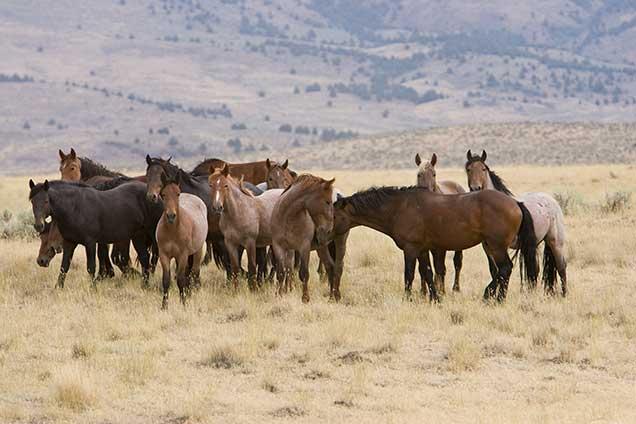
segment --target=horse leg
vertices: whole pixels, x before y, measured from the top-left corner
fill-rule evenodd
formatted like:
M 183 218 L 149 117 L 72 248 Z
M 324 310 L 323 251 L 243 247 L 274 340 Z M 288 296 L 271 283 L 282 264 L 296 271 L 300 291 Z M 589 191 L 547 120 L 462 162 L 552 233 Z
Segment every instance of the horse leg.
M 162 309 L 166 309 L 167 307 L 168 298 L 171 281 L 170 268 L 170 258 L 164 254 L 160 254 L 159 258 L 162 269 L 162 288 L 163 292 L 162 305 Z
M 260 247 L 256 249 L 257 276 L 257 283 L 259 287 L 261 287 L 265 278 L 267 274 L 267 247 Z
M 435 284 L 439 294 L 443 296 L 445 295 L 445 282 L 446 268 L 445 263 L 446 251 L 440 250 L 432 250 L 435 272 Z
M 272 247 L 274 267 L 275 267 L 278 286 L 278 295 L 282 296 L 285 288 L 286 276 L 286 272 L 285 267 L 287 252 L 278 245 L 273 244 Z
M 299 277 L 303 284 L 302 303 L 308 303 L 310 299 L 308 287 L 309 275 L 309 266 L 310 248 L 308 247 L 299 252 L 300 260 Z
M 455 271 L 454 279 L 453 292 L 460 292 L 460 276 L 463 264 L 463 251 L 456 251 L 453 258 L 454 267 Z
M 203 260 L 203 265 L 208 265 L 212 260 L 212 248 L 211 243 L 206 242 L 205 244 L 206 248 L 206 252 L 204 257 Z
M 499 271 L 497 278 L 498 286 L 497 301 L 500 303 L 506 299 L 507 295 L 508 286 L 510 277 L 513 268 L 513 264 L 509 256 L 508 257 L 507 247 L 502 247 L 500 251 L 496 252 L 493 256 L 496 262 Z
M 256 240 L 250 240 L 246 245 L 246 249 L 248 257 L 248 286 L 252 291 L 256 289 L 256 282 L 255 282 L 257 270 L 257 265 Z
M 190 293 L 190 284 L 188 272 L 189 268 L 189 264 L 190 256 L 183 253 L 177 260 L 177 284 L 179 289 L 180 299 L 183 306 L 185 307 L 186 303 L 186 300 Z
M 426 251 L 421 252 L 418 258 L 419 267 L 418 268 L 421 280 L 421 293 L 423 297 L 426 297 L 427 287 L 428 285 L 429 297 L 431 301 L 438 301 L 438 297 L 437 290 L 434 284 L 433 274 L 430 262 L 429 251 L 425 250 Z
M 133 246 L 136 252 L 140 263 L 142 268 L 142 288 L 147 289 L 149 286 L 150 262 L 149 257 L 148 248 L 145 237 L 136 237 L 132 239 Z
M 96 284 L 95 271 L 96 273 L 96 252 L 97 248 L 96 243 L 89 243 L 85 246 L 85 250 L 87 259 L 87 270 L 91 278 L 93 286 L 97 285 Z
M 100 242 L 97 246 L 97 255 L 99 264 L 98 273 L 98 279 L 110 278 L 114 277 L 115 273 L 110 260 L 109 256 L 108 245 Z
M 232 243 L 226 243 L 227 251 L 229 256 L 230 262 L 230 269 L 229 273 L 230 277 L 228 283 L 231 283 L 234 289 L 238 291 L 238 280 L 239 274 L 241 270 L 240 265 L 240 260 L 238 246 Z
M 412 300 L 412 294 L 411 296 L 412 288 L 412 284 L 414 277 L 416 261 L 416 256 L 409 251 L 404 249 L 403 253 L 404 257 L 404 281 L 405 299 Z
M 154 274 L 156 269 L 159 258 L 159 253 L 158 246 L 155 240 L 151 240 L 151 251 L 150 270 L 150 274 Z
M 484 243 L 481 244 L 486 254 L 488 260 L 489 268 L 491 276 L 491 280 L 485 289 L 483 296 L 484 300 L 488 300 L 496 294 L 498 269 L 497 265 L 491 255 L 490 248 Z
M 276 258 L 274 254 L 274 251 L 272 246 L 269 247 L 267 254 L 267 258 L 271 264 L 271 268 L 269 274 L 267 277 L 268 282 L 272 283 L 274 279 L 276 274 Z
M 551 251 L 546 253 L 552 255 L 552 264 L 549 266 L 555 267 L 561 280 L 562 292 L 564 298 L 567 294 L 567 263 L 564 252 L 565 248 L 564 243 L 554 238 L 550 238 L 545 241 L 545 248 Z M 546 263 L 546 259 L 544 257 L 544 275 L 547 273 L 554 273 L 554 271 L 548 270 L 549 267 Z M 552 277 L 552 293 L 556 292 L 554 286 L 556 277 Z
M 317 249 L 317 253 L 320 259 L 320 263 L 323 265 L 325 274 L 328 279 L 330 291 L 330 300 L 336 300 L 335 295 L 334 288 L 334 281 L 335 263 L 329 246 L 323 246 Z M 330 245 L 334 242 L 332 242 L 328 245 Z
M 201 286 L 200 275 L 200 271 L 203 260 L 204 255 L 203 248 L 196 252 L 191 256 L 192 260 L 190 278 L 192 282 L 193 286 L 198 288 Z
M 61 264 L 60 272 L 56 286 L 56 287 L 60 288 L 64 288 L 64 284 L 67 273 L 70 267 L 74 252 L 77 246 L 77 244 L 69 242 L 65 240 L 63 242 L 63 256 Z
M 344 258 L 346 254 L 346 245 L 349 233 L 347 232 L 343 234 L 335 237 L 333 241 L 333 252 L 330 246 L 330 251 L 334 260 L 334 270 L 333 285 L 334 297 L 337 302 L 341 299 L 340 289 L 340 284 L 344 268 Z

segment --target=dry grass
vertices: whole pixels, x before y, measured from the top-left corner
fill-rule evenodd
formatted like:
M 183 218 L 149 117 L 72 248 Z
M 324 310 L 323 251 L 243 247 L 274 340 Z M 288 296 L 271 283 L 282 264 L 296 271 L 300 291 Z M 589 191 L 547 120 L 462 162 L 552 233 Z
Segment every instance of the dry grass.
M 449 420 L 453 422 L 635 422 L 634 397 L 636 334 L 636 289 L 632 281 L 636 268 L 636 222 L 629 208 L 609 213 L 601 210 L 607 193 L 632 192 L 636 189 L 634 170 L 626 166 L 592 166 L 588 167 L 496 169 L 517 192 L 534 189 L 577 193 L 585 208 L 574 208 L 568 217 L 570 297 L 549 299 L 539 292 L 521 295 L 515 271 L 507 304 L 489 307 L 480 301 L 489 273 L 480 247 L 466 252 L 461 294 L 449 293 L 440 305 L 431 305 L 417 296 L 412 303 L 403 301 L 402 257 L 389 238 L 358 228 L 351 235 L 343 283 L 343 303 L 328 303 L 326 284 L 319 282 L 312 263 L 311 304 L 302 305 L 298 289 L 279 299 L 269 285 L 255 295 L 243 287 L 237 295 L 223 286 L 224 275 L 213 267 L 203 268 L 203 285 L 184 310 L 173 295 L 168 311 L 161 311 L 159 290 L 142 291 L 139 280 L 118 279 L 101 282 L 96 291 L 90 288 L 82 250 L 78 250 L 64 291 L 53 289 L 60 257 L 47 270 L 35 266 L 37 243 L 32 240 L 0 240 L 0 422 L 106 422 L 177 423 L 302 421 L 307 422 L 346 421 L 379 422 L 389 417 L 398 422 Z M 413 171 L 340 172 L 328 172 L 346 192 L 373 184 L 407 184 L 413 182 Z M 0 199 L 4 207 L 16 212 L 26 209 L 26 178 L 3 178 Z M 440 177 L 464 181 L 460 169 L 439 169 Z M 452 268 L 448 262 L 447 289 L 452 281 Z

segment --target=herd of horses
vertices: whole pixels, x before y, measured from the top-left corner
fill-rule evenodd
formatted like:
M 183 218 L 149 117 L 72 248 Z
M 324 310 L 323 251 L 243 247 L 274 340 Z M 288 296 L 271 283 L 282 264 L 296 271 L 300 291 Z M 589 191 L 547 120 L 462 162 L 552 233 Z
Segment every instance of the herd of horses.
M 469 193 L 459 183 L 436 180 L 436 154 L 426 163 L 416 154 L 417 185 L 408 187 L 373 187 L 344 197 L 335 186 L 335 180 L 292 171 L 286 162 L 263 161 L 235 164 L 218 159 L 205 159 L 189 173 L 166 159 L 146 156 L 146 174 L 134 177 L 111 171 L 71 149 L 69 154 L 59 151 L 61 180 L 38 182 L 29 181 L 35 229 L 41 235 L 37 264 L 46 268 L 57 253 L 63 253 L 57 286 L 62 288 L 77 245 L 85 246 L 87 269 L 93 281 L 115 275 L 113 264 L 125 274 L 139 275 L 130 258 L 131 241 L 140 265 L 143 284 L 146 288 L 158 262 L 162 267 L 163 308 L 167 307 L 172 259 L 176 261 L 176 280 L 183 305 L 194 288 L 201 286 L 200 267 L 211 262 L 225 271 L 228 283 L 236 288 L 245 276 L 250 289 L 257 290 L 266 281 L 276 277 L 278 294 L 291 290 L 297 273 L 302 285 L 302 301 L 309 302 L 309 255 L 315 249 L 320 259 L 319 271 L 329 279 L 330 298 L 338 302 L 349 231 L 356 226 L 366 226 L 389 236 L 403 252 L 405 295 L 410 298 L 417 263 L 421 281 L 421 293 L 434 302 L 445 294 L 446 251 L 454 252 L 454 291 L 459 291 L 463 250 L 482 244 L 488 260 L 491 279 L 484 292 L 484 299 L 505 300 L 515 257 L 519 257 L 522 279 L 533 289 L 539 280 L 538 245 L 544 241 L 542 282 L 547 293 L 555 294 L 558 273 L 563 296 L 567 294 L 564 217 L 558 203 L 547 193 L 529 193 L 516 197 L 486 164 L 487 154 L 473 155 L 469 149 L 465 166 Z M 247 271 L 241 266 L 243 253 L 247 256 Z

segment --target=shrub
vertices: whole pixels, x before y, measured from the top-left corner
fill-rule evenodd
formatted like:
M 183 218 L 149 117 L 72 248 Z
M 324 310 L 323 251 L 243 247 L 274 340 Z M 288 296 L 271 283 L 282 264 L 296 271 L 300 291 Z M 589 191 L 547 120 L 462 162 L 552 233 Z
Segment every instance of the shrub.
M 33 238 L 37 235 L 33 227 L 34 223 L 33 214 L 29 211 L 23 211 L 14 216 L 9 210 L 4 210 L 0 216 L 0 238 Z
M 632 193 L 628 192 L 620 191 L 618 192 L 610 193 L 606 193 L 605 200 L 601 205 L 601 210 L 606 213 L 616 213 L 624 211 L 630 207 L 631 201 Z
M 577 193 L 571 192 L 554 192 L 554 197 L 563 211 L 564 215 L 572 215 L 579 211 L 583 207 L 583 203 L 580 197 Z

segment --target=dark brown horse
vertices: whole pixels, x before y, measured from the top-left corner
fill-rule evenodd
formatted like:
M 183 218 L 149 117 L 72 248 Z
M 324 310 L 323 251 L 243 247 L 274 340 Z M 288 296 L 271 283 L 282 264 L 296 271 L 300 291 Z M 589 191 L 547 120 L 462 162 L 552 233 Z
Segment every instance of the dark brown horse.
M 195 167 L 190 173 L 195 176 L 206 176 L 210 174 L 210 170 L 218 169 L 222 169 L 226 164 L 230 166 L 230 175 L 238 180 L 243 176 L 244 181 L 257 185 L 266 182 L 271 165 L 276 165 L 276 162 L 270 162 L 269 159 L 263 161 L 233 164 L 219 159 L 214 158 L 212 159 L 206 159 Z
M 382 187 L 367 190 L 339 200 L 335 205 L 335 233 L 342 232 L 356 226 L 363 225 L 388 235 L 405 254 L 405 268 L 404 272 L 405 286 L 410 287 L 414 278 L 415 260 L 428 261 L 428 251 L 433 252 L 435 263 L 444 262 L 444 256 L 439 252 L 464 250 L 482 243 L 488 255 L 497 266 L 497 275 L 484 290 L 484 298 L 489 299 L 495 295 L 498 301 L 505 300 L 513 264 L 508 254 L 508 248 L 516 237 L 520 245 L 522 266 L 528 279 L 537 277 L 536 242 L 532 218 L 524 205 L 505 195 L 494 191 L 487 191 L 458 195 L 442 195 L 417 187 Z M 437 290 L 430 274 L 424 276 L 428 285 L 431 300 L 438 300 Z
M 40 242 L 40 246 L 37 259 L 36 261 L 39 266 L 44 267 L 49 267 L 50 262 L 57 253 L 61 253 L 63 249 L 63 244 L 64 240 L 55 222 L 51 221 L 46 223 L 43 231 L 39 234 Z

